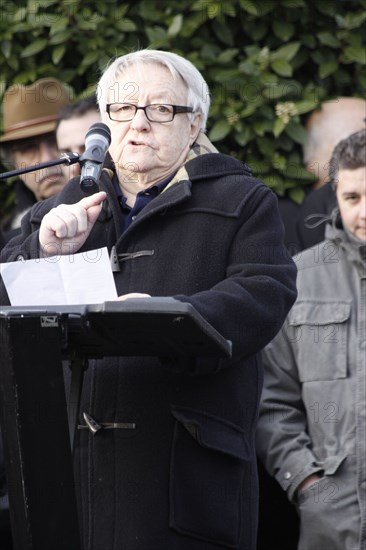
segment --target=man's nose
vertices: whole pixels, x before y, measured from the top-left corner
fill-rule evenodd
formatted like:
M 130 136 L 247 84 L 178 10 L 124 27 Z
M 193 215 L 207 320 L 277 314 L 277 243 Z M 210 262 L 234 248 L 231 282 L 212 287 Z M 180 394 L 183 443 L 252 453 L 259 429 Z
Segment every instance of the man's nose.
M 136 130 L 139 131 L 145 130 L 150 128 L 150 123 L 146 116 L 145 111 L 142 109 L 138 109 L 135 115 L 130 124 L 131 128 Z

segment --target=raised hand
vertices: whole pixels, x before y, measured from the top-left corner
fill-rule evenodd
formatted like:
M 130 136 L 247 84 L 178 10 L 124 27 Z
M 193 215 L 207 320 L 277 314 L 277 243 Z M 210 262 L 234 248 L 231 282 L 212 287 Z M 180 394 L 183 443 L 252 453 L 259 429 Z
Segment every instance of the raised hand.
M 84 198 L 77 203 L 72 205 L 62 204 L 52 209 L 49 213 L 45 215 L 40 226 L 39 239 L 42 255 L 47 256 L 73 254 L 77 252 L 84 243 L 89 235 L 100 213 L 103 201 L 106 197 L 106 193 L 102 191 Z

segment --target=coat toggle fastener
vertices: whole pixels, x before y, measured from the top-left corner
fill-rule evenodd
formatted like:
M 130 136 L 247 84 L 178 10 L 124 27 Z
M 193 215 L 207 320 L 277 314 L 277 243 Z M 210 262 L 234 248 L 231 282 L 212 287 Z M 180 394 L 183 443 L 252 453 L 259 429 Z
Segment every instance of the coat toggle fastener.
M 85 425 L 78 425 L 78 429 L 89 429 L 94 436 L 101 430 L 106 429 L 136 429 L 136 423 L 124 422 L 98 422 L 90 415 L 84 411 L 83 416 L 86 423 Z

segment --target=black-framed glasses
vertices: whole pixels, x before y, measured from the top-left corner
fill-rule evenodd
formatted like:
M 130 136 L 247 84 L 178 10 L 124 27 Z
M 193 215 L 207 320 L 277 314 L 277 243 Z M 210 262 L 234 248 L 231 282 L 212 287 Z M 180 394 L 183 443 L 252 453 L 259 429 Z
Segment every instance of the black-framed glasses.
M 114 121 L 123 122 L 131 121 L 139 109 L 143 110 L 147 119 L 151 122 L 167 123 L 172 121 L 176 114 L 185 113 L 192 113 L 193 109 L 192 107 L 167 104 L 152 104 L 144 106 L 138 106 L 134 104 L 126 103 L 112 103 L 106 105 L 106 111 L 108 114 L 110 119 Z

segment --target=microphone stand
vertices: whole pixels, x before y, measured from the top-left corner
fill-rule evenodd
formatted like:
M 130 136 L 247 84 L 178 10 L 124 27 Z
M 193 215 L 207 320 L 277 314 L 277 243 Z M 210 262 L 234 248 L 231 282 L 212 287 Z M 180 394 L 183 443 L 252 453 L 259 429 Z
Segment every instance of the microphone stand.
M 12 176 L 17 176 L 26 173 L 57 165 L 63 164 L 68 166 L 74 164 L 79 161 L 80 156 L 77 153 L 69 152 L 67 153 L 63 153 L 60 158 L 55 160 L 42 163 L 6 172 L 0 174 L 0 180 L 5 179 Z

